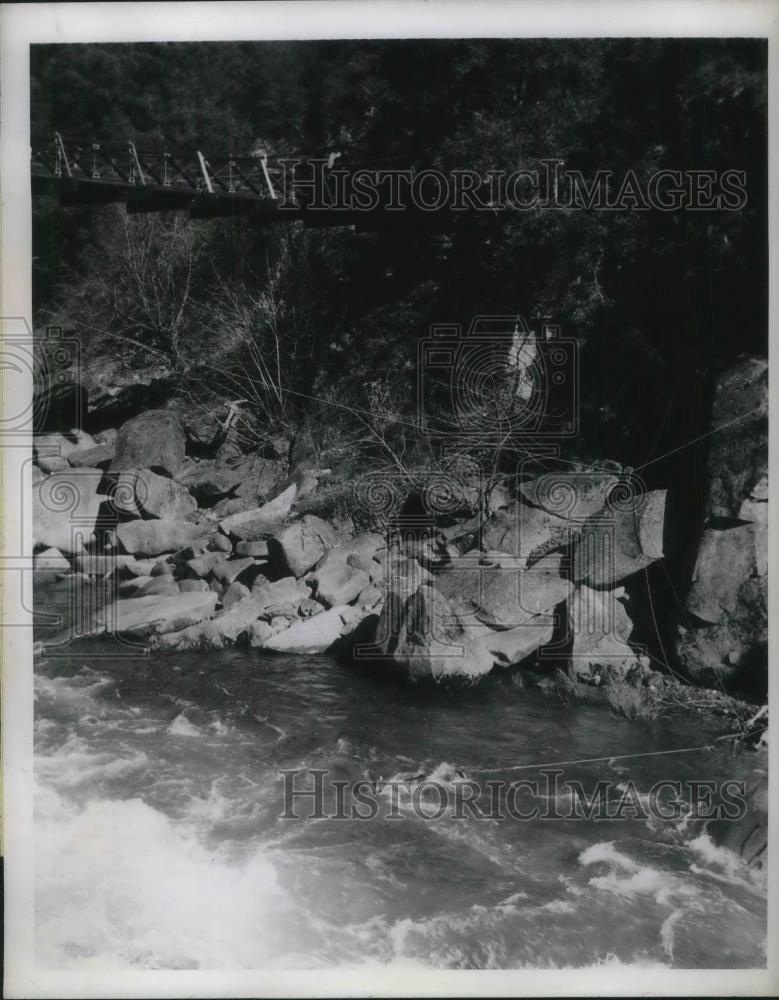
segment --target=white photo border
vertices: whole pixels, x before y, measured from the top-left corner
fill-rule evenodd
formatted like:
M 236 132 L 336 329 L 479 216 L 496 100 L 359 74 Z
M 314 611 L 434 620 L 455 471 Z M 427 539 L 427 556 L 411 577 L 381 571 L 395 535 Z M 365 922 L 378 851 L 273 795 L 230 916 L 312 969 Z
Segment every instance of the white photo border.
M 771 404 L 777 403 L 777 291 L 779 283 L 777 116 L 771 114 L 779 104 L 777 65 L 779 5 L 775 0 L 485 0 L 473 4 L 460 0 L 272 0 L 265 2 L 99 3 L 4 4 L 0 10 L 0 226 L 2 237 L 0 300 L 4 336 L 11 336 L 15 325 L 32 317 L 31 250 L 29 46 L 38 43 L 260 40 L 391 37 L 763 37 L 769 41 L 769 101 L 770 353 Z M 413 964 L 367 965 L 311 971 L 45 971 L 35 968 L 33 944 L 33 742 L 32 628 L 3 629 L 2 691 L 5 888 L 5 996 L 28 997 L 474 996 L 699 995 L 779 995 L 777 912 L 779 857 L 777 790 L 779 745 L 770 743 L 770 796 L 768 966 L 765 970 L 676 970 L 614 965 L 572 970 L 446 971 Z M 4 450 L 2 458 L 4 556 L 32 552 L 31 537 L 22 537 L 21 511 L 31 503 L 30 439 Z M 18 622 L 21 608 L 30 606 L 28 574 L 3 572 L 3 620 Z M 31 377 L 3 371 L 3 413 L 16 412 L 32 393 Z M 776 579 L 777 559 L 776 502 L 770 506 L 770 575 Z M 773 427 L 768 438 L 770 476 L 777 467 L 777 435 Z M 769 624 L 769 664 L 777 651 L 777 615 Z M 776 667 L 769 670 L 769 698 L 776 698 Z

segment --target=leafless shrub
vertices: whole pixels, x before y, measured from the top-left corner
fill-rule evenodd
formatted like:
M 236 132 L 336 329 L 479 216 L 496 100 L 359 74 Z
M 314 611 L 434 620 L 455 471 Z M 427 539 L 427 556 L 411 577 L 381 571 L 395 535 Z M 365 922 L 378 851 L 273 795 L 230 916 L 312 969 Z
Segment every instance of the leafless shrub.
M 105 209 L 102 226 L 97 231 L 97 241 L 83 257 L 85 272 L 79 275 L 75 266 L 68 270 L 57 320 L 63 326 L 81 333 L 86 341 L 95 336 L 111 336 L 130 346 L 158 350 L 171 361 L 180 353 L 192 321 L 194 276 L 203 259 L 207 236 L 180 215 L 129 215 L 122 209 L 112 206 Z

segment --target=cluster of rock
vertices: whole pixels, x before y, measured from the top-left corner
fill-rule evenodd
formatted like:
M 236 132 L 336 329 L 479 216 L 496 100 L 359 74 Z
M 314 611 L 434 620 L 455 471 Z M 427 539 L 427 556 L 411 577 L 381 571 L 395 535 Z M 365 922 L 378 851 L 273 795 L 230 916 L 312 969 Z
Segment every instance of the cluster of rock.
M 332 524 L 295 506 L 318 488 L 318 474 L 305 466 L 289 472 L 281 459 L 284 442 L 249 456 L 222 444 L 208 451 L 219 432 L 171 409 L 144 412 L 112 432 L 37 435 L 35 442 L 33 517 L 36 568 L 81 582 L 108 576 L 116 585 L 116 600 L 106 606 L 91 631 L 129 635 L 161 650 L 218 647 L 240 642 L 273 651 L 320 651 L 343 647 L 368 666 L 393 663 L 411 678 L 481 677 L 497 666 L 543 662 L 569 667 L 575 678 L 595 683 L 648 665 L 631 642 L 638 610 L 629 580 L 663 557 L 666 490 L 647 491 L 632 473 L 608 469 L 552 473 L 518 484 L 518 497 L 499 496 L 490 513 L 428 531 L 395 535 L 390 547 L 384 535 Z M 767 363 L 748 357 L 719 381 L 715 406 L 706 496 L 707 515 L 675 653 L 690 676 L 709 670 L 726 677 L 743 667 L 767 639 Z
M 663 490 L 617 503 L 623 479 L 610 473 L 573 473 L 543 477 L 521 486 L 521 499 L 491 514 L 481 530 L 481 544 L 463 552 L 449 544 L 445 561 L 426 564 L 431 571 L 411 588 L 403 577 L 389 581 L 388 594 L 376 635 L 378 658 L 394 660 L 416 678 L 455 675 L 477 678 L 497 666 L 513 665 L 534 657 L 568 662 L 583 680 L 626 671 L 645 662 L 627 642 L 633 627 L 627 608 L 623 580 L 662 556 L 662 534 L 665 497 Z M 462 527 L 443 531 L 444 536 L 462 537 Z
M 36 436 L 33 499 L 34 567 L 40 572 L 54 572 L 70 584 L 86 584 L 97 578 L 109 581 L 117 593 L 87 630 L 92 634 L 111 633 L 143 641 L 158 649 L 222 647 L 242 640 L 264 649 L 317 652 L 333 647 L 384 600 L 378 585 L 383 576 L 386 552 L 382 535 L 338 533 L 331 525 L 312 515 L 297 517 L 291 508 L 301 491 L 296 477 L 278 483 L 283 467 L 276 461 L 270 500 L 250 506 L 235 488 L 243 487 L 250 496 L 262 497 L 262 480 L 254 479 L 246 489 L 246 460 L 230 465 L 218 458 L 196 461 L 187 455 L 188 442 L 181 419 L 173 412 L 161 409 L 132 418 L 117 431 L 90 436 L 81 431 Z M 198 500 L 211 499 L 211 507 L 199 507 Z

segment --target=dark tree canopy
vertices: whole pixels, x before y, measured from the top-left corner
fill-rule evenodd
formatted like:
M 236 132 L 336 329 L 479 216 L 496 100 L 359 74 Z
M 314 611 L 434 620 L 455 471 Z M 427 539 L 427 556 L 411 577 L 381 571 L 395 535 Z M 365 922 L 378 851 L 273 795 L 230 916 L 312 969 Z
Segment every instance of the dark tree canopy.
M 433 321 L 467 323 L 476 312 L 549 316 L 582 345 L 583 434 L 575 447 L 638 465 L 694 436 L 706 422 L 712 378 L 739 353 L 767 351 L 767 192 L 766 44 L 749 39 L 473 40 L 94 45 L 34 46 L 31 57 L 33 137 L 62 134 L 245 153 L 256 135 L 305 153 L 345 147 L 358 157 L 401 157 L 420 167 L 510 171 L 552 157 L 587 175 L 603 169 L 645 177 L 658 169 L 746 171 L 748 201 L 741 211 L 463 213 L 445 234 L 425 235 L 401 226 L 375 235 L 345 229 L 293 234 L 253 229 L 248 223 L 192 223 L 199 231 L 189 324 L 213 335 L 212 350 L 219 350 L 218 317 L 206 318 L 215 277 L 234 288 L 263 286 L 283 263 L 290 270 L 276 292 L 285 296 L 285 322 L 297 324 L 294 384 L 303 395 L 349 395 L 378 374 L 395 380 L 409 410 L 413 404 L 415 346 Z M 42 198 L 35 205 L 36 304 L 39 318 L 73 316 L 74 288 L 101 277 L 110 282 L 111 254 L 101 259 L 95 249 L 118 238 L 115 209 L 58 210 Z

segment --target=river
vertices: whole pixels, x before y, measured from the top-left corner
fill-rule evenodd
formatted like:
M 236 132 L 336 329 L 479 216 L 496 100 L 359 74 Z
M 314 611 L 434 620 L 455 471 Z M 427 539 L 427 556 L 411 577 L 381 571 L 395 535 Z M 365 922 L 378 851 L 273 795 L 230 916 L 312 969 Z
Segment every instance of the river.
M 95 641 L 69 647 L 66 656 L 40 658 L 36 666 L 36 943 L 38 963 L 45 968 L 230 969 L 330 967 L 366 961 L 457 968 L 579 967 L 616 962 L 675 967 L 765 967 L 765 880 L 682 820 L 634 819 L 592 821 L 443 815 L 434 820 L 417 815 L 402 794 L 394 804 L 398 819 L 388 820 L 382 779 L 423 773 L 447 788 L 460 779 L 516 779 L 520 765 L 603 757 L 609 760 L 563 766 L 564 777 L 592 787 L 596 781 L 633 782 L 643 796 L 658 779 L 749 778 L 755 766 L 754 754 L 731 759 L 725 751 L 624 758 L 628 755 L 702 745 L 720 731 L 690 716 L 631 722 L 595 705 L 562 706 L 539 691 L 519 688 L 510 674 L 501 671 L 472 689 L 404 686 L 324 657 L 266 656 L 248 649 L 129 658 Z M 376 819 L 285 819 L 281 769 L 325 769 L 326 780 L 373 781 L 382 806 Z

